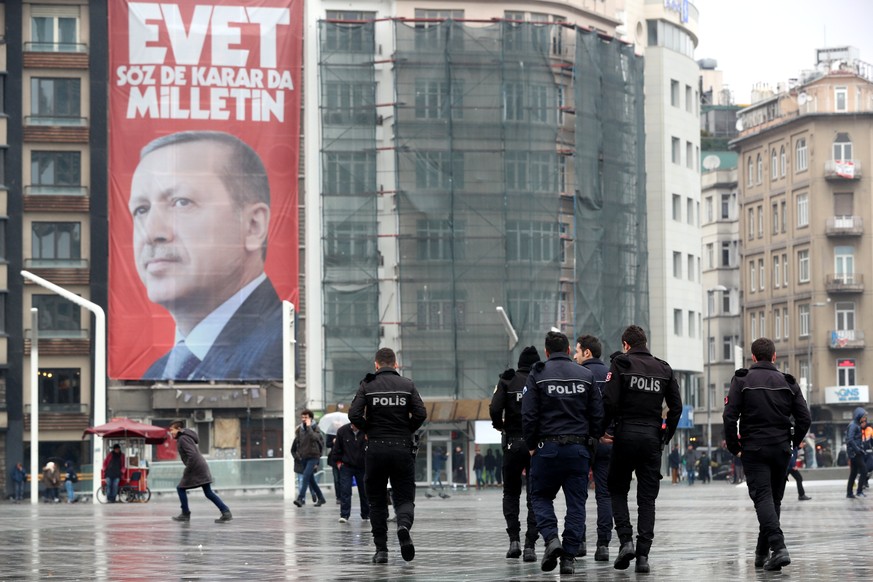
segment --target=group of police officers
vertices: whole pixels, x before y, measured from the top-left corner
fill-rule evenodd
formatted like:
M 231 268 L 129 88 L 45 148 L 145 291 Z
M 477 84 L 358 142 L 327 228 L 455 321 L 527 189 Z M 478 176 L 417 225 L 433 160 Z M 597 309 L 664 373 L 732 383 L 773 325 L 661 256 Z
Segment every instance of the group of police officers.
M 560 574 L 574 574 L 576 557 L 586 556 L 585 513 L 590 470 L 594 475 L 597 517 L 596 561 L 608 561 L 613 522 L 620 544 L 613 567 L 624 571 L 635 559 L 635 572 L 650 572 L 648 558 L 654 537 L 655 503 L 659 490 L 662 452 L 675 433 L 682 409 L 679 385 L 669 364 L 650 354 L 644 329 L 632 324 L 622 333 L 622 351 L 613 354 L 608 368 L 601 359 L 602 345 L 595 336 L 579 336 L 572 356 L 568 336 L 553 330 L 545 336 L 545 362 L 533 345 L 522 349 L 517 368 L 502 372 L 490 403 L 491 423 L 503 434 L 503 509 L 510 545 L 505 557 L 535 562 L 538 535 L 546 541 L 540 569 L 549 573 L 560 564 Z M 754 567 L 777 571 L 791 562 L 778 520 L 792 446 L 797 447 L 809 429 L 809 409 L 793 377 L 776 369 L 774 342 L 762 337 L 752 344 L 752 367 L 737 371 L 725 402 L 724 419 L 728 449 L 742 459 L 760 527 Z M 388 485 L 391 481 L 401 556 L 409 562 L 416 554 L 410 533 L 414 518 L 415 433 L 426 419 L 426 410 L 414 383 L 398 374 L 395 352 L 383 347 L 375 356 L 376 372 L 366 375 L 350 407 L 349 420 L 367 435 L 365 484 L 370 503 L 371 529 L 376 550 L 372 562 L 388 563 Z M 637 479 L 637 534 L 635 542 L 627 498 L 633 473 Z M 568 509 L 560 536 L 553 502 L 561 489 Z M 521 544 L 520 499 L 523 483 L 526 490 L 527 519 L 523 548 Z

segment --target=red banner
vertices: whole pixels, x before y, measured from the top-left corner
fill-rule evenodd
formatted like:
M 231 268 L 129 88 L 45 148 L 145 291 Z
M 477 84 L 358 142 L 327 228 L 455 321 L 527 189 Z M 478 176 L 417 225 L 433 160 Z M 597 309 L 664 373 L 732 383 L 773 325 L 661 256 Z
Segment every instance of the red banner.
M 109 376 L 116 379 L 253 380 L 282 378 L 280 299 L 298 302 L 298 231 L 297 176 L 300 136 L 303 0 L 201 0 L 177 3 L 115 0 L 109 3 L 110 56 L 109 167 Z

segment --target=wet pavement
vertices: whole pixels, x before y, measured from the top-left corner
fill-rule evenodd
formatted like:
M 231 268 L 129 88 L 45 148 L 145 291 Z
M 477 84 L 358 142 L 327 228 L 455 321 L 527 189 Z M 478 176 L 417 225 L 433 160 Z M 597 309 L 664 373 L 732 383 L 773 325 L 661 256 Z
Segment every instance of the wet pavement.
M 844 481 L 806 481 L 810 501 L 798 502 L 794 482 L 788 483 L 781 521 L 793 563 L 781 572 L 763 572 L 752 567 L 757 524 L 746 488 L 721 482 L 692 486 L 663 484 L 657 507 L 656 539 L 650 555 L 651 575 L 614 570 L 611 562 L 594 562 L 591 542 L 588 557 L 578 559 L 574 577 L 541 572 L 539 564 L 503 558 L 508 544 L 501 512 L 501 490 L 448 491 L 450 498 L 428 497 L 419 489 L 412 537 L 416 546 L 416 560 L 407 564 L 400 557 L 396 539 L 389 540 L 389 564 L 370 564 L 373 551 L 368 525 L 354 511 L 349 524 L 338 524 L 339 512 L 331 497 L 324 507 L 314 507 L 311 502 L 299 509 L 276 494 L 226 493 L 222 496 L 234 512 L 232 523 L 216 525 L 217 510 L 196 491 L 191 492 L 192 521 L 188 524 L 174 523 L 169 517 L 178 513 L 178 500 L 169 495 L 155 497 L 148 504 L 0 504 L 0 580 L 302 580 L 482 581 L 579 579 L 616 580 L 641 579 L 682 580 L 731 579 L 859 580 L 873 577 L 873 561 L 869 555 L 873 498 L 846 499 Z M 588 501 L 588 526 L 593 535 L 595 512 L 593 494 Z M 615 538 L 610 547 L 612 559 L 618 551 Z M 563 512 L 563 500 L 558 498 L 559 517 Z M 541 540 L 536 548 L 540 559 L 543 547 Z

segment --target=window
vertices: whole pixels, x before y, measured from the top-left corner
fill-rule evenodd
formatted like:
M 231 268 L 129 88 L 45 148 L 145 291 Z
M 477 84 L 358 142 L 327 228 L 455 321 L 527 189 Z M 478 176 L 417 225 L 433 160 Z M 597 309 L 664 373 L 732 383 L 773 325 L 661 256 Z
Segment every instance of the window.
M 755 313 L 750 313 L 750 335 L 753 340 L 758 338 L 757 325 L 757 318 Z
M 535 152 L 530 154 L 530 169 L 531 189 L 536 192 L 542 192 L 549 193 L 557 191 L 555 165 L 556 153 L 540 152 Z
M 374 102 L 375 98 L 375 87 L 373 83 L 361 82 L 324 81 L 323 85 L 324 97 L 323 119 L 325 124 L 330 125 L 337 124 L 346 125 L 353 124 L 360 125 L 364 124 L 371 125 L 376 123 Z M 416 114 L 418 118 L 419 111 L 418 107 L 419 95 L 418 81 L 416 84 Z
M 754 293 L 757 288 L 756 279 L 757 281 L 755 262 L 750 260 L 749 265 L 749 289 L 750 293 Z
M 323 39 L 324 47 L 324 52 L 357 52 L 373 54 L 375 50 L 374 29 L 372 25 L 365 23 L 375 18 L 375 12 L 352 11 L 334 11 L 328 10 L 325 17 L 329 20 L 341 20 L 347 22 L 339 23 L 324 23 L 324 35 Z M 348 24 L 353 21 L 360 21 L 362 24 Z
M 536 24 L 531 24 L 531 33 L 532 49 L 545 53 L 549 52 L 550 42 L 550 36 L 549 15 L 541 13 L 530 13 L 530 21 Z
M 834 248 L 835 266 L 835 280 L 845 284 L 853 284 L 855 279 L 854 266 L 854 248 L 851 246 L 838 246 Z
M 356 261 L 376 258 L 376 227 L 375 222 L 357 222 L 349 220 L 343 221 L 328 221 L 325 238 L 325 253 L 330 265 L 349 264 Z
M 855 321 L 855 306 L 854 302 L 837 302 L 835 306 L 836 326 L 839 338 L 854 339 Z M 841 332 L 852 332 L 850 333 L 839 333 Z
M 802 250 L 797 253 L 798 259 L 798 281 L 801 283 L 806 283 L 810 281 L 809 250 Z
M 562 126 L 564 122 L 564 112 L 565 104 L 564 91 L 564 87 L 560 85 L 556 86 L 557 92 L 557 97 L 556 101 L 557 109 L 557 125 Z M 559 28 L 560 31 L 564 29 Z
M 35 267 L 81 267 L 81 225 L 77 222 L 33 222 L 31 226 L 32 238 L 32 260 L 30 266 Z
M 682 336 L 683 322 L 683 311 L 680 309 L 673 309 L 674 321 L 674 328 L 673 333 L 677 336 Z
M 722 313 L 727 314 L 731 314 L 732 312 L 731 307 L 731 303 L 730 290 L 722 292 Z
M 778 203 L 773 203 L 771 208 L 772 228 L 772 234 L 778 234 L 780 225 L 779 214 L 779 208 Z
M 809 336 L 810 330 L 810 303 L 798 304 L 798 329 L 800 338 Z
M 759 323 L 760 337 L 767 336 L 766 316 L 764 311 L 759 312 Z
M 506 238 L 506 252 L 507 260 L 514 261 L 549 262 L 558 261 L 561 240 L 559 224 L 553 221 L 509 221 L 507 225 Z
M 672 217 L 674 221 L 681 221 L 681 196 L 677 194 L 672 194 Z
M 763 162 L 762 155 L 759 153 L 756 160 L 757 174 L 756 172 L 757 182 L 759 184 L 763 182 Z
M 527 152 L 507 152 L 505 156 L 506 182 L 507 190 L 512 191 L 524 192 L 529 190 L 528 173 L 529 158 Z
M 847 98 L 848 88 L 845 86 L 838 86 L 834 88 L 835 100 L 835 112 L 847 112 Z
M 749 208 L 748 211 L 746 230 L 747 230 L 747 238 L 750 240 L 754 239 L 755 228 L 754 215 L 754 208 Z
M 785 147 L 783 144 L 780 148 L 780 173 L 781 177 L 786 176 L 787 170 L 787 159 Z
M 795 148 L 795 169 L 797 172 L 806 171 L 808 168 L 808 154 L 806 142 L 805 138 L 801 138 L 796 141 Z
M 853 160 L 853 145 L 848 134 L 846 133 L 838 133 L 833 146 L 833 161 L 849 161 Z
M 707 243 L 705 249 L 707 264 L 707 268 L 711 269 L 715 267 L 714 260 L 714 243 Z
M 549 122 L 553 103 L 549 97 L 549 93 L 548 88 L 544 85 L 536 84 L 530 86 L 531 96 L 530 113 L 531 117 L 531 121 L 535 121 L 545 123 Z
M 783 286 L 788 288 L 789 282 L 789 270 L 788 255 L 783 253 L 782 255 L 783 275 Z
M 758 238 L 763 238 L 764 234 L 764 224 L 763 205 L 758 205 L 757 208 L 757 234 Z
M 686 141 L 686 167 L 690 169 L 694 169 L 694 152 L 692 143 Z
M 77 151 L 31 151 L 31 180 L 32 186 L 28 193 L 32 194 L 81 194 L 81 153 Z
M 840 359 L 837 363 L 837 371 L 838 377 L 837 382 L 838 386 L 856 386 L 856 365 L 854 359 Z
M 707 346 L 707 362 L 713 362 L 716 360 L 715 347 L 715 337 L 708 337 Z
M 454 330 L 462 331 L 466 329 L 466 294 L 461 291 L 453 293 L 449 291 L 430 291 L 425 289 L 418 292 L 417 319 L 418 330 L 425 331 Z
M 721 220 L 729 220 L 731 217 L 731 211 L 733 194 L 721 194 Z
M 31 105 L 30 109 L 31 117 L 29 123 L 39 125 L 82 125 L 80 110 L 81 103 L 80 88 L 81 81 L 77 78 L 48 78 L 32 77 L 31 82 Z
M 335 152 L 324 154 L 324 195 L 333 195 L 356 194 L 369 192 L 375 193 L 376 189 L 375 166 L 376 168 L 374 153 L 358 152 Z
M 785 200 L 781 200 L 780 203 L 781 227 L 781 232 L 785 233 L 787 229 L 787 205 Z
M 772 259 L 773 263 L 773 286 L 777 288 L 780 287 L 781 281 L 782 281 L 780 263 L 780 259 L 778 255 L 774 255 Z
M 81 307 L 63 297 L 56 295 L 35 294 L 32 298 L 32 306 L 38 309 L 38 324 L 41 337 L 60 338 L 76 338 L 85 337 L 81 328 Z
M 524 329 L 539 330 L 554 325 L 555 315 L 558 309 L 559 297 L 555 292 L 541 290 L 508 291 L 509 318 L 514 322 L 524 322 L 520 324 Z
M 773 339 L 775 340 L 779 338 L 781 333 L 782 325 L 781 309 L 775 307 L 773 311 L 774 315 L 774 328 Z
M 771 151 L 771 180 L 775 180 L 778 176 L 777 152 L 774 147 Z
M 690 254 L 687 257 L 687 276 L 689 281 L 695 281 L 695 257 Z
M 705 199 L 704 205 L 706 220 L 707 223 L 710 223 L 714 221 L 714 204 L 712 196 L 707 196 Z
M 671 79 L 670 88 L 670 92 L 671 106 L 676 107 L 680 107 L 680 85 L 678 81 Z
M 357 337 L 372 337 L 378 328 L 378 293 L 374 284 L 363 288 L 348 291 L 329 288 L 325 291 L 324 304 L 326 325 L 342 332 L 342 334 Z
M 465 259 L 465 225 L 463 221 L 433 220 L 417 220 L 417 234 L 418 244 L 417 257 L 421 260 L 440 260 Z
M 677 164 L 681 164 L 681 139 L 672 136 L 671 141 L 671 159 L 672 163 Z
M 790 337 L 789 332 L 789 324 L 790 320 L 789 315 L 788 308 L 784 306 L 783 311 L 783 336 L 786 340 Z
M 74 412 L 79 412 L 81 386 L 80 369 L 50 368 L 41 368 L 38 373 L 40 411 L 63 412 L 67 411 Z
M 765 272 L 764 259 L 758 259 L 759 281 L 759 288 L 764 291 L 765 287 Z
M 730 241 L 723 241 L 721 244 L 721 260 L 720 267 L 732 267 L 731 254 L 731 246 L 732 246 Z
M 695 217 L 695 209 L 694 200 L 690 197 L 686 199 L 686 220 L 687 224 L 691 225 L 695 225 L 694 215 Z
M 685 104 L 685 108 L 687 112 L 693 112 L 694 108 L 694 100 L 692 94 L 692 87 L 686 84 L 685 89 L 685 98 L 686 102 Z
M 693 311 L 688 311 L 688 337 L 696 337 L 695 323 L 696 319 Z
M 446 24 L 438 21 L 451 20 L 460 20 L 464 18 L 464 10 L 415 9 L 415 18 L 419 21 L 415 23 L 415 45 L 417 50 L 438 49 L 448 40 L 448 34 L 452 30 L 446 28 Z M 459 35 L 451 40 L 456 44 L 463 44 L 463 36 Z
M 673 278 L 682 278 L 682 253 L 673 251 Z
M 78 44 L 78 7 L 72 6 L 67 7 L 55 6 L 32 6 L 31 29 L 31 35 L 32 41 L 26 49 L 35 52 L 79 52 L 82 47 Z
M 464 160 L 462 152 L 418 152 L 416 154 L 416 187 L 422 189 L 431 189 L 449 191 L 456 189 L 464 189 Z
M 747 161 L 747 171 L 748 169 L 747 178 L 747 186 L 750 186 L 754 184 L 754 168 L 752 158 L 750 155 Z
M 509 82 L 505 84 L 504 103 L 504 119 L 508 121 L 524 121 L 524 98 L 525 84 L 516 82 Z
M 796 201 L 796 205 L 797 227 L 800 228 L 808 226 L 809 222 L 809 197 L 807 193 L 797 195 Z

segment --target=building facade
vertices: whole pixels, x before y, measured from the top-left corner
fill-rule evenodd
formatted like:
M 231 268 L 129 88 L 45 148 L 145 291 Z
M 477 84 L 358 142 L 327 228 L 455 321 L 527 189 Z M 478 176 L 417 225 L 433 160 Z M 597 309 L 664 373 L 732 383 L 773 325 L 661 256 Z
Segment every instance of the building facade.
M 861 61 L 853 48 L 819 50 L 815 71 L 808 72 L 798 85 L 740 111 L 741 132 L 733 143 L 738 153 L 741 209 L 740 232 L 742 241 L 743 333 L 747 343 L 766 335 L 776 342 L 779 367 L 799 378 L 806 391 L 813 415 L 813 432 L 836 452 L 854 407 L 869 402 L 865 353 L 866 331 L 870 331 L 864 274 L 873 268 L 867 226 L 872 221 L 870 180 L 865 174 L 871 162 L 871 124 L 873 120 L 873 76 L 870 65 Z

